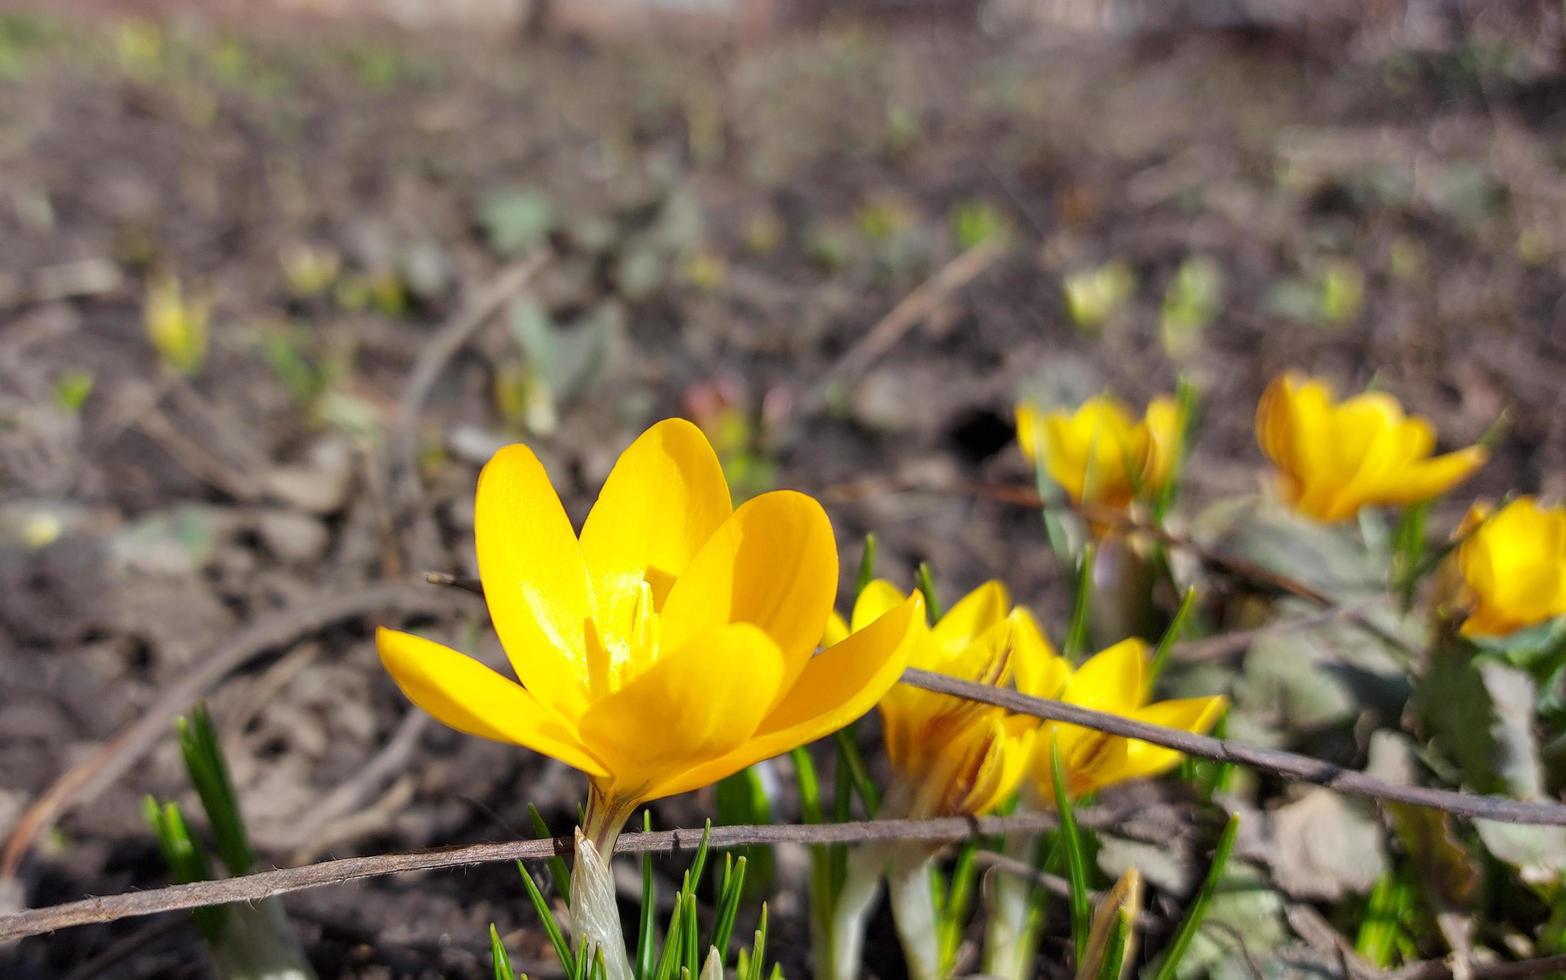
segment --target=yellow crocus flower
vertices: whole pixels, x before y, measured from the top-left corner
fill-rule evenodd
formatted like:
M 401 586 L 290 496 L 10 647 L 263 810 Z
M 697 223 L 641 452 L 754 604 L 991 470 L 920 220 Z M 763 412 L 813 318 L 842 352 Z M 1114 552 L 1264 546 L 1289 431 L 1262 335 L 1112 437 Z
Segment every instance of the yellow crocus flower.
M 148 288 L 143 313 L 144 325 L 150 340 L 160 357 L 168 364 L 185 375 L 194 375 L 199 371 L 206 355 L 211 301 L 206 295 L 186 298 L 178 279 L 171 275 L 155 279 Z
M 1148 646 L 1141 640 L 1131 637 L 1096 654 L 1074 670 L 1066 660 L 1046 648 L 1045 655 L 1017 658 L 1016 685 L 1022 693 L 1194 733 L 1206 733 L 1216 722 L 1228 703 L 1222 696 L 1190 698 L 1148 704 Z M 1074 798 L 1128 780 L 1157 776 L 1178 764 L 1183 753 L 1139 740 L 1128 739 L 1069 724 L 1046 721 L 1033 759 L 1033 776 L 1043 799 L 1053 799 L 1050 742 L 1058 746 L 1068 791 Z
M 1022 452 L 1031 462 L 1042 456 L 1045 473 L 1076 502 L 1116 508 L 1126 507 L 1134 498 L 1154 499 L 1162 493 L 1173 475 L 1181 449 L 1184 425 L 1181 409 L 1173 398 L 1161 397 L 1150 402 L 1142 420 L 1135 419 L 1123 403 L 1105 394 L 1086 400 L 1074 413 L 1047 411 L 1026 402 L 1016 408 L 1017 433 Z
M 1470 612 L 1460 631 L 1469 636 L 1499 636 L 1566 614 L 1566 507 L 1541 507 L 1533 497 L 1523 495 L 1491 515 L 1487 506 L 1475 505 L 1468 519 L 1478 525 L 1458 549 L 1457 563 L 1468 593 Z
M 889 811 L 904 817 L 984 815 L 1009 797 L 1024 777 L 1038 720 L 972 701 L 898 684 L 880 702 L 885 744 L 896 777 L 886 805 Z M 987 685 L 1002 686 L 1011 683 L 1013 657 L 1045 641 L 1028 611 L 1011 607 L 1006 588 L 993 580 L 965 596 L 932 627 L 919 633 L 911 646 L 908 665 Z M 882 579 L 870 583 L 856 601 L 850 626 L 853 636 L 911 600 L 894 585 Z
M 1487 451 L 1479 445 L 1434 457 L 1435 430 L 1427 419 L 1406 416 L 1400 403 L 1387 393 L 1369 392 L 1338 402 L 1329 383 L 1290 372 L 1273 380 L 1257 405 L 1256 431 L 1261 448 L 1279 469 L 1279 484 L 1285 500 L 1299 512 L 1318 521 L 1335 522 L 1350 519 L 1364 506 L 1418 503 L 1436 497 L 1471 475 L 1487 458 Z
M 591 787 L 585 832 L 605 855 L 628 814 L 641 802 L 692 790 L 832 732 L 869 710 L 898 679 L 922 613 L 921 601 L 913 596 L 819 656 L 813 656 L 832 607 L 838 574 L 837 552 L 829 519 L 814 498 L 790 490 L 763 494 L 735 509 L 712 446 L 694 424 L 672 418 L 650 427 L 619 457 L 578 537 L 538 458 L 523 444 L 500 449 L 479 475 L 475 514 L 478 566 L 491 618 L 519 683 L 441 644 L 403 632 L 380 629 L 376 639 L 384 666 L 411 700 L 449 726 L 471 734 L 528 747 L 587 773 Z

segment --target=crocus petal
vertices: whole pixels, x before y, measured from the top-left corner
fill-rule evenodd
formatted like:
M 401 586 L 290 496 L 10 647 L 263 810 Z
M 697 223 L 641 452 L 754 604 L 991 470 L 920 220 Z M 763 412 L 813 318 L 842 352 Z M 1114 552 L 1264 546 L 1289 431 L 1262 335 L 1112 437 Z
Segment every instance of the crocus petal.
M 1226 708 L 1226 699 L 1218 696 L 1167 701 L 1147 706 L 1131 714 L 1132 719 L 1203 735 L 1211 729 Z M 1117 771 L 1108 771 L 1098 774 L 1105 784 L 1138 778 L 1149 778 L 1163 773 L 1177 765 L 1183 756 L 1181 752 L 1140 740 L 1128 739 L 1123 761 Z
M 849 624 L 837 611 L 833 610 L 824 629 L 820 643 L 820 647 L 830 647 L 846 638 L 850 632 Z
M 1037 459 L 1038 445 L 1038 431 L 1040 424 L 1040 410 L 1028 403 L 1020 403 L 1015 410 L 1016 436 L 1021 450 L 1025 458 L 1031 461 Z
M 888 612 L 902 605 L 907 599 L 908 594 L 899 589 L 896 585 L 884 579 L 875 579 L 868 583 L 855 600 L 849 628 L 852 633 L 864 628 L 879 619 Z
M 1010 607 L 1010 598 L 1006 588 L 999 580 L 990 580 L 967 594 L 940 618 L 932 629 L 933 638 L 949 655 L 958 653 L 977 637 L 1005 618 Z
M 643 580 L 650 585 L 655 608 L 660 607 L 677 577 L 686 570 L 694 556 L 732 512 L 729 490 L 719 460 L 699 428 L 684 419 L 668 419 L 651 426 L 626 449 L 612 469 L 581 532 L 581 552 L 593 582 L 598 604 L 596 622 L 600 628 L 620 638 L 629 635 L 632 612 Z
M 747 501 L 717 530 L 671 589 L 661 617 L 665 648 L 676 648 L 709 630 L 731 623 L 751 623 L 766 632 L 783 652 L 785 667 L 780 692 L 788 690 L 814 652 L 831 611 L 838 578 L 838 557 L 830 522 L 817 501 L 794 491 L 773 491 Z
M 1146 644 L 1138 638 L 1128 638 L 1094 655 L 1079 667 L 1070 678 L 1064 698 L 1069 703 L 1096 710 L 1125 714 L 1140 705 L 1144 694 L 1143 677 L 1146 664 Z
M 1408 467 L 1397 480 L 1388 486 L 1382 502 L 1406 504 L 1418 503 L 1439 496 L 1468 478 L 1488 461 L 1488 451 L 1479 445 L 1438 456 Z
M 592 599 L 586 569 L 573 528 L 541 464 L 531 450 L 521 444 L 502 448 L 480 472 L 476 499 L 475 532 L 480 576 L 493 623 L 519 680 L 541 701 L 570 718 L 578 715 L 585 703 L 584 623 L 591 617 Z
M 612 773 L 617 786 L 645 800 L 679 791 L 665 788 L 667 783 L 686 771 L 732 752 L 756 731 L 783 675 L 783 659 L 777 646 L 765 632 L 750 624 L 730 624 L 708 631 L 658 661 L 625 686 L 592 705 L 581 719 L 581 737 Z
M 832 733 L 867 713 L 894 685 L 903 672 L 910 649 L 924 631 L 922 598 L 915 593 L 896 609 L 812 659 L 777 707 L 766 717 L 751 739 L 730 755 L 690 771 L 669 788 L 666 795 L 704 786 L 760 760 L 771 758 Z
M 1012 641 L 1013 645 L 1012 659 L 1015 684 L 1020 692 L 1032 697 L 1059 699 L 1071 676 L 1071 665 L 1056 653 L 1031 613 L 1026 608 L 1018 607 L 1009 615 L 1013 625 Z
M 520 745 L 556 759 L 593 776 L 606 776 L 606 769 L 583 746 L 565 722 L 540 703 L 527 690 L 474 659 L 442 645 L 408 633 L 381 628 L 376 633 L 377 648 L 385 668 L 408 699 L 446 725 L 463 732 L 496 741 Z

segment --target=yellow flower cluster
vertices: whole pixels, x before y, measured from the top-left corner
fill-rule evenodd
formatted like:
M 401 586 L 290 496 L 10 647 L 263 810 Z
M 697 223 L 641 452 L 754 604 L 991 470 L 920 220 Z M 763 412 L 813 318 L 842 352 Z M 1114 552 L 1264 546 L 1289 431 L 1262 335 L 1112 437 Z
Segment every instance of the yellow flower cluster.
M 1112 736 L 1080 727 L 1011 714 L 1003 709 L 899 684 L 880 703 L 887 753 L 897 779 L 886 806 L 889 812 L 908 817 L 985 815 L 1010 798 L 1031 773 L 1040 800 L 1053 798 L 1050 743 L 1058 745 L 1071 794 L 1077 796 L 1132 779 L 1155 776 L 1178 764 L 1180 753 L 1137 740 Z M 1225 708 L 1225 698 L 1209 697 L 1148 704 L 1147 647 L 1141 640 L 1124 640 L 1074 668 L 1052 648 L 1032 615 L 1023 607 L 1012 607 L 1005 586 L 992 580 L 967 595 L 910 645 L 909 666 L 991 686 L 1014 685 L 1022 693 L 1198 733 L 1208 732 Z M 851 635 L 909 600 L 892 584 L 879 580 L 867 586 L 854 606 Z

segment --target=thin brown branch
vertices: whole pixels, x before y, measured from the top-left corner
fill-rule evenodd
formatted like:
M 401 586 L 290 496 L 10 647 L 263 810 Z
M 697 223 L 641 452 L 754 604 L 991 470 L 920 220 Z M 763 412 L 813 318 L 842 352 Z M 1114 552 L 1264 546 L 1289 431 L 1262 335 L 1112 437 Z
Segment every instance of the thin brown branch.
M 1073 724 L 1119 736 L 1138 739 L 1196 756 L 1268 771 L 1290 779 L 1321 785 L 1339 792 L 1386 801 L 1428 807 L 1465 817 L 1521 824 L 1566 825 L 1566 804 L 1549 801 L 1521 800 L 1389 783 L 1359 771 L 1346 769 L 1329 762 L 1290 752 L 1248 746 L 1055 701 L 1033 698 L 1018 692 L 965 681 L 911 667 L 903 674 L 903 682 L 919 688 L 989 704 L 1042 719 Z
M 290 892 L 397 873 L 520 860 L 535 860 L 572 853 L 573 840 L 563 838 L 480 844 L 383 855 L 348 858 L 230 878 L 106 896 L 0 916 L 0 943 L 71 927 L 211 905 L 255 901 Z M 895 840 L 956 841 L 979 835 L 1036 832 L 1056 826 L 1052 814 L 1034 813 L 978 819 L 887 820 L 817 825 L 742 825 L 711 828 L 710 845 L 717 848 L 787 843 L 824 844 Z M 703 831 L 685 829 L 663 832 L 622 834 L 615 849 L 621 853 L 694 853 Z M 1087 826 L 1107 825 L 1124 818 L 1124 812 L 1084 810 L 1078 817 Z

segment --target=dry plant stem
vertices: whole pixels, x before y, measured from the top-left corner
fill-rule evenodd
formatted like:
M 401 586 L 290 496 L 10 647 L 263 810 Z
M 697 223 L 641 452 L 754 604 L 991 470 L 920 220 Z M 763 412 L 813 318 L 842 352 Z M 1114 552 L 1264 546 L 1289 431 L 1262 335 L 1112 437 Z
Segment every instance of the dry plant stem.
M 1547 801 L 1521 800 L 1389 783 L 1359 771 L 1349 770 L 1323 760 L 1284 751 L 1252 747 L 1058 702 L 1028 697 L 1017 692 L 964 681 L 911 667 L 903 675 L 902 682 L 922 689 L 995 705 L 1017 713 L 1071 724 L 1179 750 L 1185 754 L 1262 769 L 1288 778 L 1321 785 L 1339 792 L 1393 802 L 1429 807 L 1461 816 L 1522 824 L 1566 825 L 1566 804 Z
M 31 845 L 73 803 L 90 798 L 129 769 L 169 733 L 173 718 L 185 711 L 223 677 L 253 657 L 285 645 L 338 621 L 366 616 L 380 610 L 396 610 L 399 616 L 438 614 L 451 610 L 451 603 L 430 590 L 406 583 L 379 583 L 310 604 L 286 606 L 256 619 L 249 627 L 236 634 L 161 693 L 139 718 L 62 776 L 34 800 L 18 820 L 0 854 L 0 880 L 14 877 Z
M 574 839 L 562 838 L 492 843 L 333 860 L 307 866 L 254 873 L 250 875 L 92 898 L 0 917 L 0 943 L 65 928 L 237 901 L 249 902 L 280 894 L 390 874 L 518 860 L 534 860 L 573 854 Z M 740 825 L 711 828 L 710 846 L 716 848 L 787 843 L 818 844 L 906 841 L 951 842 L 979 835 L 1042 831 L 1056 826 L 1054 815 L 1039 813 L 977 819 L 886 820 L 812 825 Z M 702 835 L 700 828 L 620 835 L 615 852 L 694 854 Z M 1105 809 L 1079 813 L 1079 824 L 1098 827 L 1112 826 L 1126 818 L 1125 810 Z

